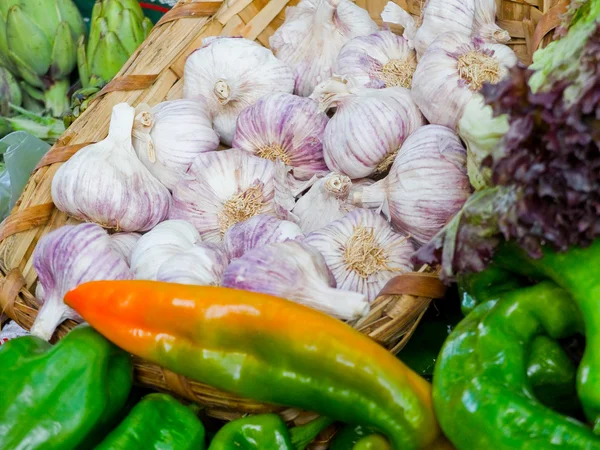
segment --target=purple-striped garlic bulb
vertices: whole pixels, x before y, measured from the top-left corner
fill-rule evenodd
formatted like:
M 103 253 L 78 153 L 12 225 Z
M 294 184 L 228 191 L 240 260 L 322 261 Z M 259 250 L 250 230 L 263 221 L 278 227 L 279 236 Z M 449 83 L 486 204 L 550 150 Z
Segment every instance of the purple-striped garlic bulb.
M 327 115 L 319 109 L 318 103 L 314 100 L 285 93 L 275 93 L 261 99 L 253 105 L 243 110 L 237 120 L 237 126 L 232 147 L 247 151 L 257 156 L 273 161 L 279 159 L 287 166 L 291 167 L 291 173 L 296 180 L 307 180 L 316 174 L 328 171 L 323 155 L 323 137 L 328 120 Z
M 41 238 L 34 251 L 33 264 L 38 276 L 38 286 L 35 293 L 42 304 L 31 329 L 31 333 L 47 341 L 51 338 L 55 330 L 64 320 L 70 319 L 80 322 L 82 317 L 64 303 L 63 298 L 67 292 L 85 282 L 101 280 L 133 280 L 133 274 L 121 253 L 115 249 L 106 231 L 97 224 L 86 223 L 78 225 L 66 225 Z
M 386 178 L 362 189 L 354 198 L 359 206 L 370 208 L 381 208 L 384 214 L 389 218 L 396 229 L 409 235 L 420 243 L 426 243 L 458 212 L 471 193 L 471 189 L 466 167 L 466 150 L 457 135 L 449 128 L 437 125 L 427 125 L 418 129 L 405 141 Z
M 162 263 L 159 268 L 157 274 L 156 279 L 160 281 L 183 284 L 202 285 L 207 285 L 216 286 L 221 284 L 222 278 L 225 270 L 229 263 L 229 259 L 221 246 L 209 243 L 198 243 L 194 247 L 172 256 Z
M 223 151 L 205 153 L 198 156 L 188 171 L 186 179 L 181 180 L 175 187 L 173 194 L 173 203 L 170 213 L 170 219 L 181 219 L 190 222 L 199 232 L 203 241 L 221 243 L 225 232 L 233 225 L 248 219 L 258 214 L 268 214 L 277 216 L 279 194 L 275 196 L 280 178 L 277 174 L 276 166 L 272 161 L 254 156 L 237 148 Z M 289 198 L 279 190 L 281 197 Z
M 225 272 L 222 286 L 273 295 L 293 301 L 345 320 L 357 319 L 367 314 L 369 310 L 369 305 L 364 294 L 336 289 L 336 282 L 323 257 L 315 248 L 298 241 L 285 241 L 256 248 L 231 262 Z
M 354 38 L 344 45 L 337 59 L 334 69 L 334 73 L 342 78 L 351 80 L 357 85 L 377 89 L 395 87 L 411 88 L 413 74 L 417 65 L 416 53 L 409 45 L 406 39 L 388 30 L 380 30 L 373 34 Z
M 366 295 L 369 302 L 373 301 L 387 282 L 399 274 L 412 270 L 413 266 L 410 259 L 414 250 L 406 235 L 393 231 L 388 221 L 378 213 L 370 210 L 356 209 L 342 218 L 331 223 L 325 227 L 311 233 L 302 241 L 316 248 L 323 256 L 336 281 L 339 289 L 357 292 Z
M 412 99 L 410 90 L 400 87 L 373 89 L 351 86 L 336 77 L 319 86 L 315 91 L 323 108 L 337 106 L 337 111 L 327 124 L 324 137 L 324 154 L 326 163 L 330 170 L 339 172 L 353 179 L 367 177 L 373 174 L 383 174 L 388 170 L 401 145 L 410 134 L 424 123 L 424 119 L 416 104 Z
M 297 224 L 286 220 L 281 220 L 273 216 L 265 214 L 259 214 L 247 220 L 238 223 L 229 228 L 225 233 L 223 240 L 223 244 L 226 252 L 231 260 L 238 258 L 250 250 L 272 243 L 283 242 L 304 237 L 303 232 Z
M 142 235 L 138 233 L 128 232 L 123 232 L 121 233 L 115 233 L 109 236 L 112 245 L 114 249 L 118 251 L 123 257 L 129 266 L 131 263 L 131 258 L 133 250 Z

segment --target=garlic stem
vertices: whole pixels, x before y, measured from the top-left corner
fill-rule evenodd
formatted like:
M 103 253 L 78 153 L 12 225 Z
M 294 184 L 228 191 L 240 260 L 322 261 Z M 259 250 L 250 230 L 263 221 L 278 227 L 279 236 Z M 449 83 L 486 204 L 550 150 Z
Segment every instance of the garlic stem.
M 214 88 L 214 92 L 220 104 L 224 105 L 227 104 L 230 98 L 230 87 L 224 79 L 219 79 L 215 84 Z
M 60 301 L 57 301 L 53 298 L 49 298 L 42 304 L 35 321 L 30 330 L 31 334 L 47 341 L 51 339 L 54 332 L 59 325 L 68 318 L 71 311 L 69 307 Z
M 370 209 L 376 209 L 380 207 L 385 203 L 387 195 L 386 178 L 373 184 L 360 189 L 352 193 L 354 194 L 352 199 L 350 199 L 354 205 Z
M 114 106 L 112 111 L 108 134 L 109 139 L 122 145 L 127 148 L 127 151 L 134 153 L 132 145 L 132 137 L 131 135 L 135 117 L 134 116 L 134 110 L 126 103 L 121 103 Z
M 300 290 L 296 295 L 295 301 L 323 312 L 334 317 L 344 320 L 354 320 L 363 317 L 368 314 L 370 307 L 364 294 L 356 292 L 341 290 L 323 285 L 310 286 L 310 295 L 304 295 L 304 291 Z

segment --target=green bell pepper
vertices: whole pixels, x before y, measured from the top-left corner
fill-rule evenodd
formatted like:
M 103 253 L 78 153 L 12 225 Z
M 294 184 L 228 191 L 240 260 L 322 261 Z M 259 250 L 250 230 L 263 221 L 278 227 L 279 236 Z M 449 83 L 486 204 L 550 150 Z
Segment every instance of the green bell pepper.
M 497 302 L 487 302 L 480 305 L 459 324 L 445 343 L 435 368 L 433 391 L 434 405 L 443 430 L 450 440 L 461 450 L 492 448 L 496 450 L 521 449 L 600 449 L 600 439 L 585 425 L 571 418 L 563 416 L 540 403 L 531 387 L 526 370 L 529 350 L 534 337 L 545 334 L 554 339 L 560 339 L 581 331 L 583 327 L 582 315 L 568 293 L 550 282 L 544 283 L 503 294 Z
M 347 425 L 338 432 L 334 438 L 330 447 L 330 450 L 391 450 L 389 442 L 382 436 L 376 433 L 374 429 L 368 427 Z
M 236 448 L 246 450 L 259 450 L 263 449 L 276 450 L 293 450 L 291 438 L 287 427 L 284 421 L 276 414 L 263 414 L 244 417 L 228 423 L 219 430 L 211 442 L 208 450 L 230 450 Z
M 74 329 L 54 346 L 34 336 L 26 336 L 10 340 L 0 348 L 0 450 L 32 450 L 36 449 L 53 450 L 68 450 L 78 448 L 87 448 L 116 421 L 127 400 L 131 386 L 133 369 L 129 355 L 119 349 L 86 324 Z
M 160 450 L 203 450 L 205 446 L 205 434 L 203 424 L 196 416 L 193 411 L 180 403 L 172 397 L 166 394 L 153 393 L 146 396 L 135 406 L 124 420 L 97 446 L 95 450 L 124 450 L 129 449 Z

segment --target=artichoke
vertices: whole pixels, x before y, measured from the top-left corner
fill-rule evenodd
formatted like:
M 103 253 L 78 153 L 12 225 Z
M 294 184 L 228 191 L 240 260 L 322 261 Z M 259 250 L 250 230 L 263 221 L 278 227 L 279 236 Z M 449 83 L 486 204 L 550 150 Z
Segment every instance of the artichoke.
M 20 106 L 22 102 L 22 93 L 18 83 L 9 70 L 3 67 L 0 67 L 0 115 L 5 116 L 9 114 L 10 110 L 10 104 Z
M 150 19 L 146 18 L 137 0 L 97 0 L 93 8 L 90 27 L 90 35 L 86 45 L 85 38 L 81 37 L 78 44 L 77 61 L 80 79 L 84 90 L 94 87 L 99 88 L 111 80 L 126 62 L 130 56 L 144 40 L 149 33 L 153 25 Z
M 0 64 L 31 85 L 42 90 L 46 107 L 54 116 L 59 117 L 68 109 L 67 92 L 70 86 L 69 76 L 75 67 L 77 55 L 76 43 L 85 30 L 82 17 L 72 0 L 0 0 Z

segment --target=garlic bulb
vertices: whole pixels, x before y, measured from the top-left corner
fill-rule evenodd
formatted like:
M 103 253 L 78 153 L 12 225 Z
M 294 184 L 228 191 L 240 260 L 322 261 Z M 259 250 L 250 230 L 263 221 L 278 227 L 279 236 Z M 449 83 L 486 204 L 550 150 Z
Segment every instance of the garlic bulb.
M 477 35 L 487 42 L 494 43 L 505 43 L 509 42 L 511 38 L 509 33 L 505 30 L 499 27 L 496 23 L 496 12 L 497 8 L 495 0 L 475 0 L 475 9 L 473 29 L 473 33 Z
M 290 241 L 304 236 L 303 232 L 295 223 L 285 220 L 281 220 L 269 215 L 263 214 L 259 214 L 247 220 L 238 223 L 229 228 L 225 233 L 223 240 L 223 244 L 226 252 L 230 259 L 235 259 L 240 257 L 248 251 L 271 243 Z
M 235 130 L 237 117 L 243 109 L 253 104 L 263 96 L 276 92 L 292 93 L 294 86 L 294 78 L 291 68 L 276 58 L 270 50 L 248 39 L 225 37 L 211 37 L 203 39 L 203 45 L 189 56 L 184 67 L 184 83 L 183 94 L 185 99 L 200 96 L 206 98 L 206 105 L 213 118 L 213 125 L 218 133 L 223 144 L 231 145 Z
M 58 209 L 80 220 L 99 223 L 101 226 L 119 231 L 145 231 L 151 229 L 167 217 L 171 199 L 168 189 L 157 180 L 139 160 L 132 146 L 131 136 L 134 119 L 134 109 L 125 103 L 120 103 L 113 108 L 108 137 L 103 141 L 87 146 L 79 151 L 58 169 L 52 181 L 51 191 L 53 200 Z
M 136 279 L 156 280 L 158 271 L 165 261 L 176 255 L 193 248 L 200 242 L 200 235 L 193 225 L 183 220 L 167 220 L 158 225 L 152 230 L 141 237 L 134 248 L 131 257 L 131 269 L 134 271 Z
M 280 243 L 274 243 L 251 250 L 232 262 L 225 271 L 222 286 L 268 294 L 284 298 L 316 309 L 338 318 L 347 320 L 356 319 L 368 313 L 369 305 L 364 294 L 335 289 L 336 283 L 322 256 L 315 248 L 297 241 L 289 241 Z
M 388 281 L 403 272 L 412 271 L 411 257 L 414 250 L 407 237 L 392 230 L 390 224 L 379 214 L 373 211 L 362 209 L 356 209 L 342 218 L 308 235 L 303 242 L 316 248 L 324 257 L 337 282 L 337 288 L 345 290 L 359 292 L 366 295 L 369 302 L 373 301 Z
M 318 103 L 313 100 L 284 93 L 277 93 L 262 98 L 258 102 L 242 111 L 238 118 L 236 131 L 233 141 L 233 147 L 247 151 L 257 156 L 274 161 L 278 158 L 286 165 L 291 167 L 293 176 L 299 180 L 307 180 L 317 173 L 327 171 L 323 155 L 323 136 L 328 119 L 326 114 L 319 110 Z
M 137 233 L 129 233 L 126 232 L 122 233 L 116 233 L 109 236 L 112 245 L 114 249 L 118 251 L 129 265 L 131 264 L 131 257 L 133 250 L 141 236 L 141 234 Z
M 388 2 L 381 16 L 384 22 L 402 25 L 405 29 L 404 36 L 416 51 L 419 58 L 424 54 L 432 43 L 440 36 L 445 33 L 452 32 L 467 37 L 471 36 L 473 28 L 475 12 L 475 0 L 427 0 L 418 21 L 414 20 L 410 15 L 394 2 Z
M 225 232 L 230 226 L 261 213 L 275 215 L 276 205 L 275 192 L 276 188 L 275 167 L 273 162 L 257 157 L 237 148 L 224 151 L 205 153 L 198 156 L 188 171 L 189 180 L 182 180 L 175 188 L 173 192 L 174 199 L 169 218 L 186 220 L 195 226 L 204 241 L 220 243 Z
M 352 79 L 355 83 L 368 88 L 402 87 L 410 89 L 413 75 L 417 65 L 416 53 L 409 45 L 406 39 L 388 30 L 382 30 L 373 34 L 354 38 L 345 44 L 338 56 L 334 69 L 335 74 L 346 79 Z
M 400 87 L 377 89 L 351 87 L 340 80 L 334 78 L 315 89 L 324 108 L 335 104 L 338 109 L 327 125 L 324 137 L 324 154 L 327 165 L 332 171 L 337 171 L 353 179 L 366 177 L 376 173 L 385 173 L 392 163 L 402 143 L 412 132 L 424 123 L 423 117 L 411 96 L 410 90 Z
M 466 169 L 466 151 L 457 135 L 451 129 L 438 125 L 426 125 L 414 132 L 404 143 L 386 178 L 374 184 L 365 187 L 356 198 L 360 198 L 359 205 L 365 207 L 380 207 L 397 230 L 409 234 L 420 243 L 428 242 L 456 213 L 470 195 L 470 185 Z
M 295 79 L 294 93 L 301 96 L 309 96 L 317 85 L 325 81 L 333 74 L 332 70 L 338 55 L 343 45 L 353 37 L 367 35 L 376 32 L 378 27 L 366 11 L 348 0 L 301 0 L 296 7 L 287 7 L 285 22 L 277 30 L 269 40 L 270 46 L 277 57 L 293 68 Z
M 348 200 L 350 190 L 352 183 L 348 176 L 333 172 L 318 180 L 310 189 L 307 193 L 298 200 L 292 211 L 297 218 L 299 226 L 303 232 L 309 233 L 326 225 L 333 221 L 341 218 L 347 213 L 355 208 Z
M 38 276 L 38 286 L 35 293 L 42 304 L 31 329 L 31 333 L 47 341 L 51 338 L 57 326 L 65 320 L 70 319 L 81 322 L 81 317 L 63 302 L 63 298 L 68 291 L 83 283 L 98 280 L 122 280 L 133 279 L 133 274 L 122 255 L 113 247 L 106 231 L 96 224 L 66 225 L 41 238 L 34 251 L 33 264 Z
M 230 262 L 222 248 L 217 245 L 208 243 L 200 243 L 189 249 L 175 255 L 165 261 L 158 270 L 156 279 L 160 281 L 183 284 L 206 285 L 220 285 L 225 269 Z
M 517 57 L 509 47 L 501 44 L 485 44 L 481 39 L 465 37 L 456 33 L 448 33 L 439 37 L 429 48 L 420 60 L 413 79 L 412 93 L 414 100 L 430 123 L 442 125 L 455 129 L 458 121 L 462 115 L 465 107 L 475 92 L 479 91 L 485 82 L 497 83 L 508 74 L 508 69 L 517 63 Z
M 151 109 L 147 106 L 139 108 L 141 110 L 136 117 L 133 130 L 133 145 L 139 158 L 153 175 L 168 188 L 172 189 L 189 167 L 197 155 L 204 152 L 217 150 L 219 143 L 219 137 L 212 127 L 211 121 L 206 109 L 206 102 L 201 96 L 193 100 L 182 99 L 164 102 L 157 105 Z

